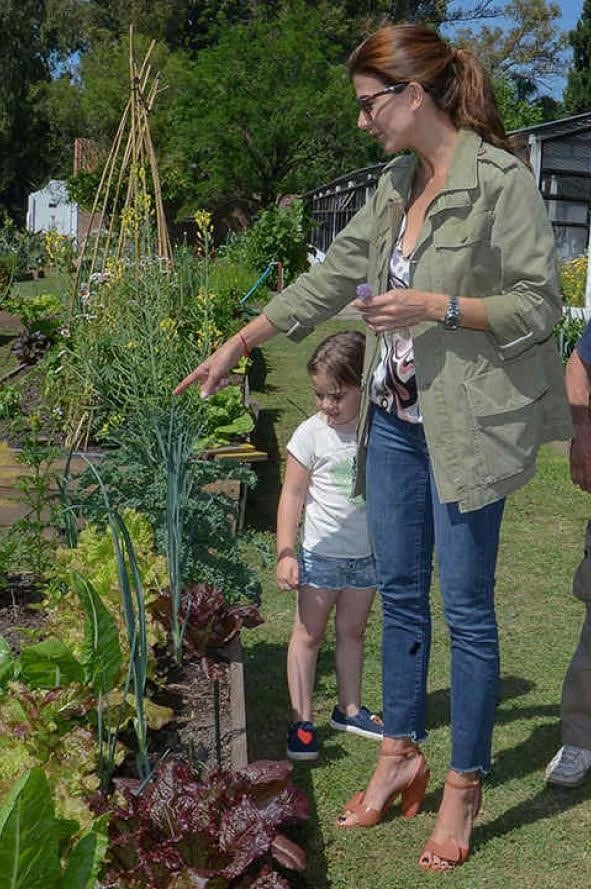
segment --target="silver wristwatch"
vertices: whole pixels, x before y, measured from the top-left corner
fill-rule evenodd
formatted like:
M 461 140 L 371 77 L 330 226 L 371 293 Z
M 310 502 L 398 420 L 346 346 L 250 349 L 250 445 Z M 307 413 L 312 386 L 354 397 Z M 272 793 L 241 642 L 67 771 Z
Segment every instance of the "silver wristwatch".
M 449 300 L 443 321 L 444 329 L 454 331 L 459 327 L 460 317 L 460 308 L 458 296 L 452 295 Z

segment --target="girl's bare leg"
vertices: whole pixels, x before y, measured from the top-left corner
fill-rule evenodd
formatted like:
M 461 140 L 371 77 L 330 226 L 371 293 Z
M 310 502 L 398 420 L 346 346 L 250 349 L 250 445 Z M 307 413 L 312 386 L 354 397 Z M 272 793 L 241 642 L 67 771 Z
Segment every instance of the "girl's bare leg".
M 340 591 L 336 600 L 335 626 L 336 632 L 336 646 L 335 657 L 338 688 L 338 702 L 341 712 L 348 716 L 356 715 L 361 703 L 361 686 L 363 663 L 363 645 L 365 629 L 375 593 L 375 588 L 364 590 L 345 588 Z
M 339 591 L 301 586 L 298 591 L 294 625 L 288 649 L 287 662 L 288 684 L 294 721 L 312 721 L 312 701 L 318 652 L 325 630 L 330 611 L 335 603 Z

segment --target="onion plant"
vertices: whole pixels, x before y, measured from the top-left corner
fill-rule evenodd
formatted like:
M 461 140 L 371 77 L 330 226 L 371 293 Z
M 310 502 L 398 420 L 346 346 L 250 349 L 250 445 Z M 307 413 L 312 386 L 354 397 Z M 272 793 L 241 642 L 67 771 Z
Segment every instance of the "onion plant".
M 144 705 L 144 701 L 148 667 L 148 648 L 147 643 L 145 597 L 142 581 L 133 544 L 124 520 L 117 511 L 112 508 L 107 491 L 95 466 L 85 458 L 101 490 L 105 504 L 111 536 L 116 557 L 123 615 L 128 643 L 134 697 L 135 715 L 133 723 L 138 749 L 136 759 L 137 770 L 142 781 L 151 774 L 147 748 L 147 722 Z
M 188 428 L 182 421 L 182 413 L 177 402 L 173 402 L 170 409 L 168 431 L 165 439 L 158 425 L 153 428 L 162 458 L 166 467 L 166 480 L 167 488 L 165 525 L 166 531 L 166 553 L 168 568 L 172 618 L 171 627 L 173 652 L 176 663 L 180 663 L 182 658 L 182 645 L 186 622 L 182 625 L 180 619 L 181 601 L 186 553 L 184 542 L 184 534 L 186 507 L 192 492 L 193 480 L 189 468 L 189 461 L 192 451 L 193 439 Z

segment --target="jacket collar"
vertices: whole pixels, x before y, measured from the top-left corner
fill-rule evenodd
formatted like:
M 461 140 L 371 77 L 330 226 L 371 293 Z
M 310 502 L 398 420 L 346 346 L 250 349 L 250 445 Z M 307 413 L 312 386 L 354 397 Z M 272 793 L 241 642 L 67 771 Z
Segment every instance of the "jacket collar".
M 458 138 L 452 158 L 447 180 L 439 196 L 442 205 L 449 207 L 469 202 L 468 190 L 478 187 L 477 157 L 482 144 L 482 139 L 478 134 L 468 128 L 460 128 L 458 132 Z M 400 195 L 405 207 L 408 202 L 414 176 L 418 166 L 418 158 L 415 154 L 403 156 L 393 167 L 391 173 L 393 186 Z M 455 192 L 456 196 L 452 197 Z
M 461 128 L 458 133 L 458 138 L 452 159 L 446 183 L 441 193 L 473 189 L 478 186 L 477 158 L 482 142 L 482 138 L 472 130 L 465 128 Z

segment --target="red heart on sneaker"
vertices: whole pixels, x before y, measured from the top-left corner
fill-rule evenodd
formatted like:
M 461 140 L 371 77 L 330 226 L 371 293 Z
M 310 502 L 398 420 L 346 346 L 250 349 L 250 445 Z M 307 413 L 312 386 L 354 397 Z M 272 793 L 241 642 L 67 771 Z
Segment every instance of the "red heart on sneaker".
M 298 728 L 297 733 L 298 738 L 305 746 L 311 743 L 313 739 L 313 734 L 311 731 L 300 728 Z

